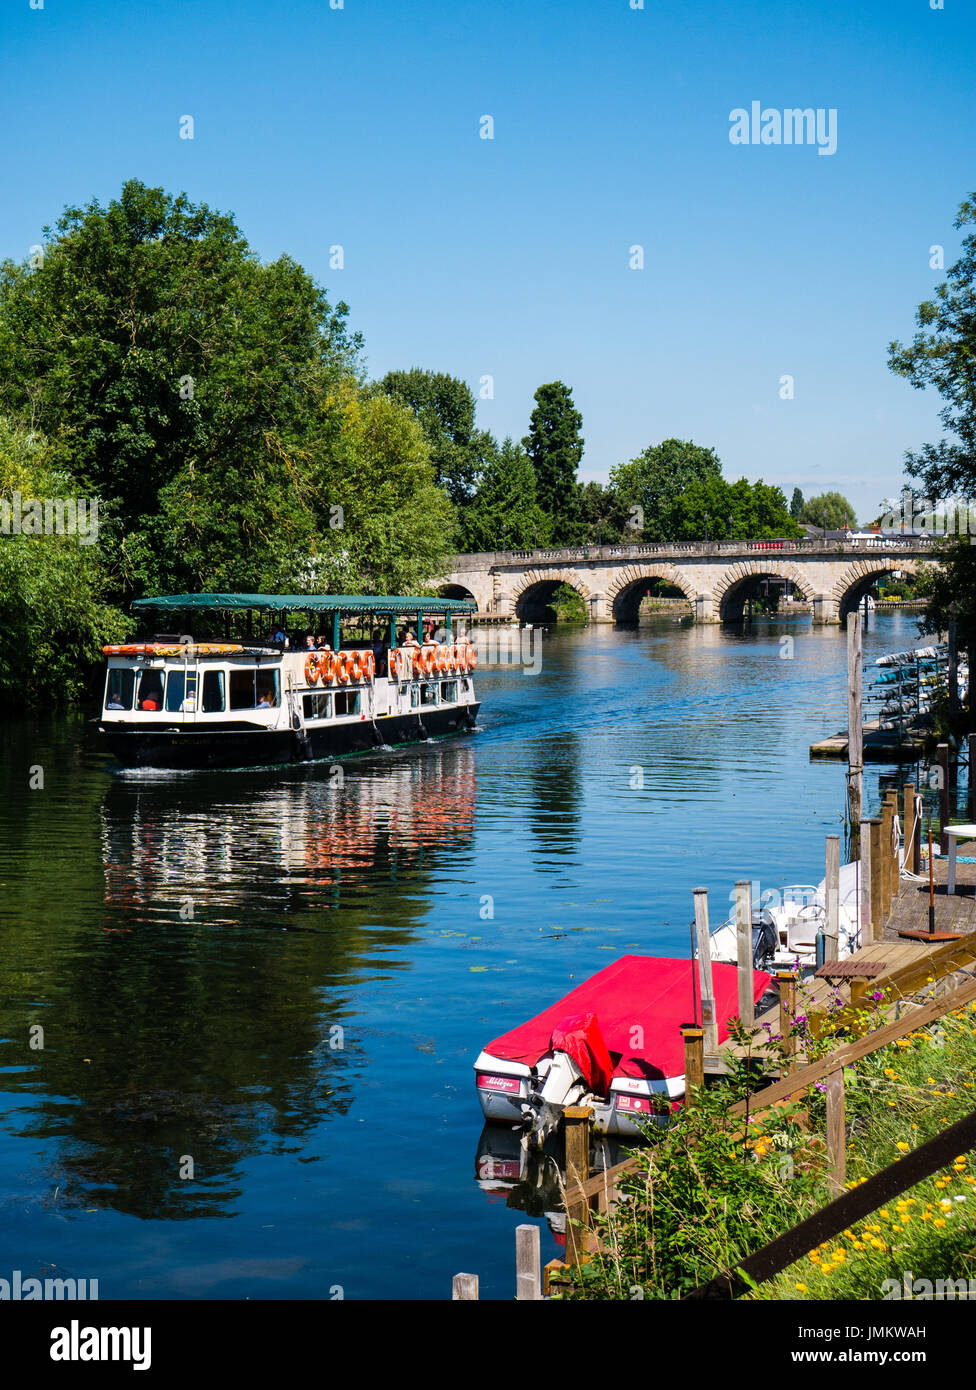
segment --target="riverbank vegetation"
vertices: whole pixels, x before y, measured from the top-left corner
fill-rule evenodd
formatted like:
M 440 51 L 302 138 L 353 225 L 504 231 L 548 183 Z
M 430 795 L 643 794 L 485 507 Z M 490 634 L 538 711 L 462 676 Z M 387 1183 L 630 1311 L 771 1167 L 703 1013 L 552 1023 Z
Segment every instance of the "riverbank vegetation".
M 4 628 L 0 658 L 0 703 L 49 703 L 76 696 L 99 659 L 101 645 L 129 631 L 128 603 L 147 593 L 194 591 L 424 591 L 455 551 L 634 540 L 793 535 L 796 529 L 779 488 L 725 480 L 713 449 L 670 439 L 612 470 L 609 485 L 578 480 L 585 440 L 570 386 L 556 380 L 538 387 L 522 442 L 498 441 L 476 424 L 476 399 L 469 385 L 447 373 L 411 367 L 371 382 L 350 313 L 288 255 L 262 263 L 231 215 L 130 179 L 115 200 L 68 207 L 24 262 L 0 264 L 0 566 Z M 37 521 L 20 503 L 53 498 L 81 500 L 98 522 L 85 543 Z
M 636 1170 L 623 1178 L 624 1201 L 595 1223 L 605 1248 L 577 1271 L 564 1297 L 582 1299 L 678 1299 L 736 1264 L 831 1201 L 825 1170 L 825 1100 L 822 1086 L 809 1087 L 806 1096 L 746 1124 L 729 1113 L 749 1088 L 741 1068 L 726 1082 L 704 1088 L 694 1106 L 682 1108 L 665 1130 L 652 1131 Z M 754 1299 L 881 1299 L 910 1269 L 915 1279 L 976 1279 L 976 1162 L 962 1154 L 946 1168 L 796 1262 L 780 1276 L 744 1295 Z M 845 1071 L 848 1187 L 854 1187 L 970 1112 L 976 1102 L 976 1004 L 875 1052 Z

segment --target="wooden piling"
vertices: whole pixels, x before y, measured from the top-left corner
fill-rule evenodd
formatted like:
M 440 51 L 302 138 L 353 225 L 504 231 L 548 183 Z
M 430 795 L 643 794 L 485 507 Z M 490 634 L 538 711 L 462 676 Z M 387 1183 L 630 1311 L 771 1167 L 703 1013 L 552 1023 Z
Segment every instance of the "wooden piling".
M 693 1104 L 696 1090 L 704 1085 L 704 1030 L 696 1027 L 683 1027 L 681 1031 L 684 1042 L 685 1080 L 685 1094 L 684 1101 L 686 1106 Z
M 870 913 L 870 940 L 880 942 L 886 920 L 883 893 L 881 889 L 881 821 L 876 815 L 870 819 Z
M 753 965 L 751 888 L 751 880 L 736 881 L 734 890 L 737 948 L 738 1011 L 741 1022 L 751 1028 L 754 1023 L 754 988 Z
M 833 1197 L 840 1196 L 846 1189 L 846 1135 L 843 1070 L 839 1069 L 826 1078 L 827 1142 L 828 1184 Z
M 592 1106 L 569 1106 L 564 1111 L 564 1127 L 567 1189 L 573 1182 L 585 1183 L 589 1176 L 589 1154 L 590 1124 L 593 1114 Z M 587 1202 L 567 1200 L 566 1215 L 566 1263 L 580 1263 L 585 1251 L 585 1232 L 589 1222 L 589 1208 Z
M 890 869 L 892 826 L 893 822 L 890 802 L 886 799 L 882 806 L 880 837 L 879 841 L 881 882 L 882 912 L 882 922 L 886 921 L 890 913 L 891 905 L 891 878 Z
M 872 914 L 870 940 L 876 941 L 882 938 L 886 915 L 883 907 L 881 841 L 882 823 L 879 818 L 870 818 L 870 875 Z
M 713 1053 L 717 1051 L 718 1044 L 711 956 L 707 893 L 707 888 L 697 888 L 693 891 L 701 1002 L 701 1020 L 705 1033 L 705 1045 L 708 1052 Z
M 459 1273 L 452 1277 L 452 1301 L 479 1301 L 479 1278 L 477 1274 Z
M 886 860 L 889 876 L 889 888 L 888 893 L 889 911 L 898 893 L 900 880 L 899 869 L 899 856 L 900 840 L 895 831 L 895 826 L 898 819 L 898 795 L 896 789 L 886 793 L 886 801 L 890 810 L 890 828 L 889 837 L 885 847 Z
M 792 971 L 778 972 L 776 976 L 779 995 L 779 1024 L 786 1056 L 784 1069 L 787 1074 L 795 1069 L 796 1038 L 792 1031 L 796 1013 L 796 983 L 799 977 L 797 973 Z
M 825 856 L 825 868 L 826 922 L 824 960 L 838 960 L 839 946 L 840 855 L 840 839 L 838 835 L 830 835 L 826 837 Z
M 920 854 L 919 847 L 921 826 L 916 821 L 915 805 L 916 789 L 914 783 L 905 783 L 903 790 L 903 812 L 905 853 L 904 868 L 914 873 L 919 873 Z
M 940 827 L 940 853 L 944 855 L 948 854 L 948 836 L 946 832 L 946 828 L 950 822 L 949 763 L 949 747 L 947 743 L 940 743 L 937 747 L 937 759 L 940 772 L 939 781 Z
M 870 818 L 863 818 L 860 824 L 860 914 L 861 932 L 860 945 L 865 945 L 873 940 L 873 922 L 878 910 L 876 900 L 872 898 L 872 891 Z
M 862 632 L 860 610 L 848 614 L 847 623 L 848 730 L 848 773 L 851 826 L 851 860 L 858 858 L 863 796 L 862 701 L 863 674 L 862 669 Z
M 542 1292 L 540 1234 L 538 1226 L 527 1224 L 516 1226 L 516 1299 L 521 1301 L 542 1299 Z

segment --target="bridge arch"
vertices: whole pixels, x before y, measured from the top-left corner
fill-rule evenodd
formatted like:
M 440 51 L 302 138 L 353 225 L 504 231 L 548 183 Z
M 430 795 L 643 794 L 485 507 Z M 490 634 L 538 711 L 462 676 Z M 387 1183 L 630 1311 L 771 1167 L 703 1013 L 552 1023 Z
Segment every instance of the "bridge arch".
M 437 595 L 442 598 L 477 601 L 476 595 L 469 589 L 460 583 L 451 582 L 440 584 L 437 588 Z
M 919 562 L 912 559 L 889 556 L 859 559 L 848 566 L 834 585 L 831 597 L 841 623 L 845 623 L 849 613 L 856 610 L 859 604 L 880 577 L 895 570 L 917 575 Z
M 616 574 L 608 587 L 606 597 L 607 607 L 613 620 L 621 623 L 636 622 L 644 587 L 649 581 L 660 580 L 669 586 L 677 589 L 694 605 L 696 593 L 688 575 L 681 572 L 674 565 L 664 564 L 628 566 Z
M 513 587 L 511 593 L 512 608 L 516 617 L 522 621 L 537 620 L 542 617 L 556 588 L 564 584 L 575 590 L 584 602 L 588 618 L 590 610 L 590 592 L 576 571 L 569 569 L 540 571 L 530 569 L 523 574 Z
M 742 620 L 747 600 L 758 592 L 760 582 L 764 579 L 774 578 L 787 581 L 793 585 L 807 602 L 813 603 L 816 596 L 814 588 L 806 574 L 795 565 L 788 562 L 778 562 L 771 555 L 768 559 L 741 561 L 731 566 L 716 584 L 713 593 L 713 601 L 721 622 L 737 622 Z

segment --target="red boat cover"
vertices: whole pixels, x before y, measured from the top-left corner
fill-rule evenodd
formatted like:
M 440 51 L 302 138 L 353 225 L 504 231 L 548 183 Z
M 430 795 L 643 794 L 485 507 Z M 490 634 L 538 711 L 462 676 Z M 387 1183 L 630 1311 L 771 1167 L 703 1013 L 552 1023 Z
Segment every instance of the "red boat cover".
M 566 1051 L 580 1067 L 596 1094 L 608 1094 L 609 1080 L 604 1085 L 608 1051 L 613 1076 L 657 1080 L 684 1075 L 684 1044 L 679 1029 L 693 1023 L 697 961 L 627 955 L 600 971 L 539 1015 L 487 1044 L 485 1050 L 496 1058 L 533 1065 L 556 1045 Z M 737 967 L 716 963 L 712 965 L 719 1043 L 728 1038 L 727 1020 L 738 1014 Z M 753 971 L 754 995 L 756 1002 L 770 985 L 771 975 Z

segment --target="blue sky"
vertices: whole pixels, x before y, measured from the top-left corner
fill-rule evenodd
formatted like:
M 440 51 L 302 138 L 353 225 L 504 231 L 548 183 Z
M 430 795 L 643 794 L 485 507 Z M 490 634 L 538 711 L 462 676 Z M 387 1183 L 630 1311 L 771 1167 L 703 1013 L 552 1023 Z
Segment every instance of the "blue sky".
M 903 450 L 939 436 L 938 397 L 916 391 L 886 368 L 887 342 L 912 335 L 914 308 L 943 277 L 929 266 L 929 246 L 940 243 L 950 266 L 960 243 L 952 224 L 959 202 L 976 188 L 974 113 L 976 14 L 970 0 L 865 0 L 643 0 L 493 0 L 313 0 L 43 0 L 5 1 L 0 18 L 0 108 L 4 116 L 0 255 L 20 260 L 67 203 L 110 199 L 131 176 L 232 212 L 262 258 L 289 252 L 351 310 L 351 325 L 364 331 L 370 374 L 414 364 L 463 376 L 478 394 L 482 377 L 493 377 L 494 397 L 479 402 L 479 423 L 499 435 L 524 435 L 536 386 L 558 378 L 570 384 L 584 419 L 583 477 L 605 480 L 611 465 L 672 434 L 715 447 L 727 475 L 847 493 L 864 519 L 903 485 Z M 815 145 L 732 145 L 729 112 L 757 100 L 766 108 L 835 108 L 837 152 L 820 156 Z M 330 246 L 343 246 L 344 269 L 330 270 Z M 644 270 L 629 268 L 631 246 L 644 247 Z M 179 139 L 181 116 L 194 117 L 194 139 Z M 794 399 L 780 399 L 780 377 L 794 377 Z M 494 118 L 494 140 L 479 138 L 482 116 Z

